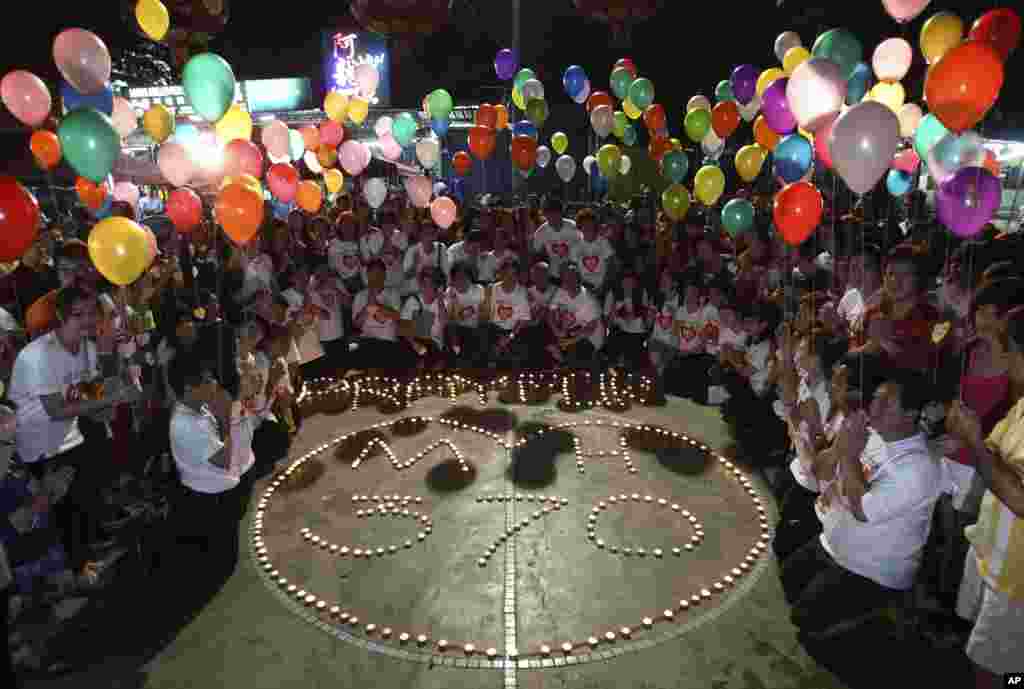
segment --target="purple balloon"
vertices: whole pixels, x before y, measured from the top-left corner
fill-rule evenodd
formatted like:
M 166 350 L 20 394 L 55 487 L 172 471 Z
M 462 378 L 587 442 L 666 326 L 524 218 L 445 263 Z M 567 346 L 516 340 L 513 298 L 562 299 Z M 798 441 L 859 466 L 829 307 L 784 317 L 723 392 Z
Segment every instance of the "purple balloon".
M 758 71 L 754 66 L 747 64 L 738 66 L 734 69 L 731 75 L 730 81 L 734 97 L 741 105 L 747 105 L 752 101 L 756 94 L 756 85 L 759 75 Z
M 772 130 L 781 135 L 792 133 L 797 127 L 797 121 L 789 107 L 787 95 L 788 78 L 780 78 L 771 84 L 765 91 L 762 97 L 762 106 L 761 110 L 767 124 Z
M 516 53 L 510 49 L 506 48 L 499 51 L 495 57 L 494 64 L 496 73 L 499 79 L 505 81 L 512 79 L 518 71 L 519 67 L 518 59 Z
M 999 180 L 986 169 L 982 167 L 965 167 L 941 184 L 936 194 L 937 215 L 941 222 L 958 237 L 967 238 L 974 236 L 990 221 L 1001 202 L 1001 185 Z

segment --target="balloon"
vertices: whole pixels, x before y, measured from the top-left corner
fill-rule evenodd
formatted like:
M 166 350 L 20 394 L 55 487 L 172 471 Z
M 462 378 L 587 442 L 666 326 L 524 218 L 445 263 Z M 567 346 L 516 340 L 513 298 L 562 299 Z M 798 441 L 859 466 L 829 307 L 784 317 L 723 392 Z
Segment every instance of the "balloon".
M 573 96 L 573 101 L 580 105 L 584 104 L 588 101 L 591 94 L 591 84 L 589 79 L 584 85 L 580 92 L 574 98 Z
M 368 99 L 372 99 L 377 91 L 380 76 L 377 67 L 367 61 L 356 66 L 353 73 L 355 83 L 359 94 Z
M 353 96 L 349 101 L 347 116 L 351 122 L 357 125 L 363 124 L 368 116 L 369 110 L 369 101 L 365 98 Z
M 300 131 L 293 129 L 289 129 L 289 156 L 292 161 L 296 161 L 302 159 L 306 149 L 306 143 Z
M 628 146 L 632 146 L 636 144 L 637 138 L 637 134 L 635 129 L 631 124 L 625 128 L 622 139 L 623 143 Z
M 324 171 L 324 177 L 325 185 L 329 194 L 336 194 L 343 188 L 344 182 L 344 176 L 342 172 L 335 168 Z
M 344 129 L 342 125 L 334 120 L 329 119 L 322 122 L 319 127 L 319 137 L 321 144 L 333 147 L 337 147 L 342 141 L 344 137 Z
M 671 144 L 666 136 L 652 136 L 649 142 L 648 153 L 650 158 L 660 164 L 664 155 L 672 150 Z
M 749 103 L 757 93 L 756 88 L 759 75 L 757 70 L 754 66 L 747 64 L 736 67 L 733 71 L 730 78 L 731 90 L 736 99 L 740 104 L 745 105 Z
M 113 111 L 113 92 L 109 83 L 97 93 L 90 95 L 84 95 L 77 91 L 69 84 L 61 81 L 60 94 L 64 109 L 68 112 L 79 109 L 91 108 L 110 116 Z
M 586 107 L 588 114 L 601 105 L 607 105 L 609 108 L 614 109 L 614 102 L 611 97 L 606 92 L 600 91 L 594 91 L 586 101 Z
M 250 114 L 240 105 L 234 103 L 227 111 L 221 119 L 217 121 L 214 127 L 216 133 L 221 142 L 226 143 L 235 140 L 251 140 L 253 124 Z
M 701 109 L 709 111 L 711 110 L 711 105 L 709 100 L 704 96 L 699 94 L 690 98 L 687 104 L 686 110 L 687 114 L 696 109 Z
M 690 200 L 689 191 L 683 186 L 677 183 L 673 183 L 662 192 L 661 200 L 663 209 L 670 219 L 677 221 L 684 219 L 690 206 Z
M 496 140 L 494 131 L 489 128 L 480 126 L 475 126 L 470 131 L 468 142 L 470 150 L 474 156 L 481 160 L 486 160 L 490 158 L 494 151 Z
M 440 157 L 440 148 L 438 142 L 432 139 L 421 139 L 416 145 L 416 152 L 417 158 L 423 167 L 429 169 L 435 167 Z
M 215 215 L 216 219 L 230 239 L 239 245 L 245 245 L 255 237 L 263 221 L 264 213 L 264 201 L 262 197 L 243 184 L 234 183 L 225 187 L 220 191 L 215 204 Z
M 920 164 L 921 160 L 914 149 L 905 149 L 897 154 L 893 159 L 892 168 L 898 170 L 911 174 L 915 172 Z
M 883 104 L 867 101 L 851 108 L 839 116 L 833 127 L 829 146 L 835 170 L 854 193 L 863 194 L 871 190 L 884 175 L 899 145 L 899 122 L 895 114 Z
M 495 119 L 494 129 L 497 131 L 501 131 L 509 127 L 509 112 L 505 105 L 501 104 L 494 105 Z
M 847 82 L 847 91 L 846 104 L 852 106 L 862 101 L 868 93 L 873 83 L 873 73 L 871 68 L 867 64 L 862 62 L 855 67 L 853 73 Z
M 1001 185 L 998 178 L 983 167 L 966 167 L 957 172 L 954 176 L 940 185 L 936 193 L 935 201 L 938 219 L 958 237 L 967 238 L 974 236 L 990 221 L 1001 202 Z
M 963 37 L 964 25 L 960 17 L 950 12 L 939 12 L 931 17 L 923 24 L 920 32 L 919 43 L 923 55 L 928 64 L 934 64 L 949 51 L 960 43 Z
M 688 112 L 684 120 L 684 127 L 687 137 L 695 143 L 701 141 L 707 134 L 711 128 L 712 122 L 711 111 L 704 109 L 693 109 Z
M 513 88 L 512 93 L 512 101 L 514 106 L 520 110 L 525 110 L 526 103 L 521 90 L 517 88 Z
M 0 94 L 4 104 L 15 118 L 30 127 L 38 127 L 45 121 L 52 108 L 52 101 L 50 93 L 45 83 L 35 75 L 30 72 L 22 70 L 15 70 L 6 74 L 0 82 Z
M 275 120 L 263 127 L 261 134 L 261 140 L 268 153 L 279 158 L 288 156 L 290 151 L 290 137 L 289 130 L 286 124 L 279 120 Z
M 755 89 L 756 95 L 761 98 L 763 98 L 765 90 L 775 81 L 786 76 L 785 70 L 773 67 L 763 71 L 758 78 Z
M 988 11 L 977 19 L 972 26 L 968 35 L 970 40 L 989 43 L 1005 62 L 1019 44 L 1021 38 L 1022 24 L 1020 16 L 1012 10 L 1007 8 L 1002 8 Z
M 546 146 L 538 146 L 536 152 L 536 165 L 542 169 L 547 167 L 552 158 L 552 154 L 551 149 Z
M 221 189 L 231 184 L 240 184 L 244 186 L 263 197 L 263 189 L 262 185 L 258 179 L 248 174 L 241 174 L 233 177 L 225 177 L 220 185 Z
M 428 103 L 430 110 L 430 114 L 433 119 L 447 119 L 453 108 L 453 101 L 451 96 L 445 89 L 435 89 L 428 97 Z
M 776 81 L 767 88 L 762 99 L 762 114 L 768 126 L 777 134 L 784 135 L 793 132 L 797 126 L 797 121 L 790 109 L 787 94 L 789 79 L 784 78 Z
M 897 115 L 904 104 L 906 95 L 903 86 L 898 82 L 879 82 L 869 92 L 868 99 L 883 104 Z
M 740 148 L 735 157 L 735 169 L 743 181 L 749 183 L 754 181 L 760 173 L 768 154 L 768 150 L 757 143 Z
M 748 104 L 739 106 L 739 113 L 744 121 L 749 122 L 753 120 L 759 113 L 762 105 L 761 98 L 755 94 L 754 98 Z
M 457 214 L 457 209 L 453 200 L 447 197 L 441 197 L 436 199 L 430 204 L 431 216 L 434 222 L 442 229 L 448 229 L 455 221 Z
M 185 146 L 177 142 L 167 142 L 160 147 L 157 157 L 158 168 L 163 176 L 171 186 L 179 187 L 188 184 L 194 173 L 194 166 Z
M 102 92 L 110 80 L 111 72 L 111 56 L 104 42 L 97 35 L 83 29 L 73 28 L 61 32 L 56 38 L 53 45 L 53 55 L 55 63 L 62 76 L 76 91 L 87 96 Z
M 721 217 L 722 225 L 730 235 L 734 237 L 749 230 L 754 224 L 755 213 L 754 208 L 750 201 L 740 198 L 734 198 L 725 204 L 722 210 Z
M 813 147 L 810 141 L 798 133 L 794 133 L 782 138 L 773 153 L 774 163 L 774 174 L 787 183 L 791 183 L 800 180 L 809 170 L 814 157 Z
M 412 114 L 404 111 L 395 117 L 392 126 L 392 134 L 400 146 L 404 148 L 410 144 L 415 136 L 418 126 L 416 121 Z
M 802 46 L 802 42 L 800 37 L 796 32 L 790 31 L 785 31 L 777 37 L 774 46 L 774 51 L 777 58 L 780 62 L 783 62 L 787 53 L 793 48 Z
M 532 138 L 525 136 L 515 136 L 511 143 L 511 158 L 514 166 L 520 170 L 528 170 L 532 168 L 536 162 L 537 154 L 537 142 Z
M 38 165 L 42 168 L 47 170 L 51 170 L 59 164 L 62 157 L 61 147 L 59 137 L 54 133 L 50 131 L 41 129 L 34 132 L 30 139 L 30 149 Z
M 619 168 L 618 172 L 622 175 L 627 175 L 630 171 L 632 166 L 631 159 L 626 155 L 622 155 L 620 159 Z
M 530 98 L 527 103 L 526 112 L 527 118 L 538 127 L 542 127 L 548 117 L 549 111 L 546 101 L 540 98 Z
M 326 95 L 324 103 L 324 110 L 328 118 L 335 122 L 342 123 L 346 117 L 349 105 L 349 96 L 336 91 L 331 91 Z
M 69 113 L 62 121 L 58 131 L 61 147 L 65 158 L 73 169 L 80 175 L 96 182 L 101 182 L 109 175 L 120 152 L 120 139 L 109 117 L 93 109 L 81 109 Z
M 983 164 L 985 157 L 985 151 L 981 137 L 973 131 L 967 131 L 959 136 L 952 132 L 948 133 L 934 145 L 928 153 L 927 158 L 929 172 L 934 180 L 939 184 L 955 174 L 959 169 L 969 166 L 979 166 Z
M 304 149 L 308 151 L 316 151 L 320 145 L 319 131 L 317 127 L 309 125 L 299 128 L 299 133 L 302 137 Z
M 642 77 L 633 81 L 629 88 L 628 94 L 628 98 L 641 112 L 654 102 L 655 92 L 653 83 L 648 79 Z
M 781 138 L 780 135 L 769 126 L 763 113 L 756 118 L 753 129 L 755 142 L 763 147 L 770 152 L 774 150 Z
M 697 199 L 707 206 L 713 206 L 724 192 L 725 182 L 725 178 L 723 172 L 719 167 L 712 165 L 705 165 L 696 173 L 694 181 L 694 193 Z
M 564 154 L 568 147 L 569 141 L 567 135 L 562 132 L 555 132 L 551 138 L 551 146 L 558 155 Z
M 115 184 L 113 192 L 113 196 L 114 200 L 128 203 L 133 209 L 137 210 L 138 203 L 140 198 L 140 191 L 136 185 L 128 181 L 122 181 Z
M 787 52 L 783 61 L 783 69 L 787 75 L 791 75 L 794 70 L 801 64 L 812 56 L 811 52 L 802 46 L 797 46 L 792 48 Z
M 320 186 L 317 182 L 310 180 L 304 180 L 298 185 L 298 189 L 295 196 L 296 204 L 303 210 L 309 213 L 314 214 L 319 211 L 322 204 L 322 191 Z
M 621 58 L 614 63 L 614 68 L 623 67 L 627 69 L 633 76 L 635 78 L 637 74 L 637 69 L 635 64 L 631 58 L 625 57 L 627 58 Z
M 844 29 L 834 29 L 824 33 L 818 37 L 813 46 L 813 56 L 829 59 L 838 66 L 843 79 L 849 79 L 857 65 L 863 57 L 863 48 L 859 40 L 850 32 Z
M 514 125 L 512 129 L 513 136 L 525 135 L 536 139 L 539 135 L 537 127 L 531 122 L 527 120 L 521 120 Z
M 528 79 L 520 88 L 524 100 L 527 104 L 534 99 L 544 99 L 545 95 L 543 84 L 538 79 Z
M 614 125 L 614 115 L 610 106 L 602 104 L 594 108 L 590 114 L 590 119 L 592 127 L 597 136 L 602 139 L 606 138 L 611 132 Z
M 609 185 L 608 178 L 602 174 L 599 170 L 594 169 L 594 173 L 589 178 L 591 190 L 598 195 L 603 195 L 608 192 Z
M 606 176 L 611 176 L 618 172 L 620 159 L 622 154 L 620 148 L 613 144 L 606 144 L 598 150 L 597 160 L 600 171 Z
M 448 132 L 450 124 L 448 120 L 441 120 L 431 119 L 431 128 L 435 135 L 439 137 L 444 137 Z
M 732 91 L 731 83 L 727 80 L 722 80 L 717 85 L 715 91 L 715 97 L 718 102 L 727 102 L 735 100 L 735 97 Z
M 913 50 L 910 44 L 902 38 L 889 38 L 879 44 L 873 53 L 872 64 L 876 77 L 881 81 L 901 81 L 909 70 L 912 62 Z
M 735 101 L 724 101 L 718 103 L 714 108 L 712 112 L 712 127 L 718 137 L 724 139 L 731 135 L 739 125 L 740 119 L 738 108 Z
M 137 129 L 138 123 L 136 115 L 130 103 L 122 97 L 117 96 L 113 97 L 111 118 L 114 127 L 118 134 L 123 138 L 127 137 Z
M 487 126 L 497 130 L 497 114 L 494 106 L 488 103 L 483 103 L 478 108 L 475 115 L 475 124 Z
M 188 188 L 179 188 L 171 192 L 165 205 L 165 212 L 179 233 L 187 234 L 200 224 L 202 217 L 202 203 L 198 195 L 192 190 Z
M 628 95 L 629 88 L 636 77 L 634 74 L 624 67 L 616 67 L 611 73 L 609 81 L 611 89 L 615 96 L 621 100 L 625 100 Z
M 925 84 L 925 98 L 929 109 L 945 126 L 954 131 L 964 131 L 981 121 L 998 98 L 1004 79 L 1003 63 L 991 43 L 968 41 L 948 51 L 927 73 Z
M 909 22 L 914 19 L 923 12 L 925 8 L 929 5 L 931 0 L 881 0 L 886 11 L 893 19 L 902 24 Z
M 713 160 L 717 160 L 724 150 L 724 141 L 718 137 L 714 130 L 710 130 L 700 144 L 706 156 Z
M 269 168 L 266 178 L 268 187 L 275 198 L 286 203 L 293 201 L 298 190 L 299 182 L 299 176 L 297 170 L 289 163 L 278 163 Z
M 36 240 L 41 218 L 40 209 L 37 199 L 13 177 L 0 175 L 0 262 L 11 262 L 19 259 Z
M 409 198 L 413 205 L 418 208 L 425 208 L 429 206 L 433 188 L 430 178 L 423 176 L 413 176 L 404 178 L 404 185 Z
M 196 112 L 209 122 L 216 122 L 224 116 L 234 101 L 236 90 L 236 82 L 234 72 L 226 60 L 213 53 L 202 53 L 191 58 L 185 66 L 182 75 L 182 85 L 186 96 Z
M 316 175 L 321 175 L 324 169 L 319 160 L 317 153 L 313 151 L 303 151 L 301 158 L 305 165 L 308 171 Z
M 906 103 L 900 109 L 898 113 L 898 117 L 900 124 L 900 135 L 905 138 L 909 138 L 913 137 L 923 117 L 923 113 L 920 107 L 912 103 Z
M 645 124 L 649 130 L 654 131 L 662 130 L 667 128 L 667 118 L 664 108 L 659 104 L 652 104 L 644 111 L 643 118 Z
M 685 178 L 688 171 L 689 164 L 689 160 L 687 156 L 683 151 L 673 150 L 667 153 L 663 156 L 660 164 L 662 175 L 673 184 L 680 184 Z
M 556 172 L 563 183 L 569 183 L 575 175 L 577 166 L 575 161 L 570 155 L 561 155 L 555 162 L 555 166 Z
M 999 163 L 996 159 L 994 153 L 991 151 L 986 151 L 985 159 L 982 166 L 997 178 L 1000 178 L 1001 169 Z
M 820 193 L 810 182 L 800 181 L 786 186 L 776 194 L 773 206 L 773 219 L 776 227 L 781 233 L 785 242 L 792 246 L 798 246 L 804 242 L 817 227 L 823 214 L 824 202 Z
M 140 29 L 152 40 L 158 42 L 163 41 L 170 27 L 170 17 L 166 6 L 159 0 L 138 0 L 135 9 L 135 16 Z
M 816 132 L 813 139 L 813 143 L 816 159 L 822 162 L 826 168 L 832 169 L 833 165 L 830 146 L 832 131 L 835 122 L 839 115 L 835 115 L 823 126 Z
M 788 106 L 799 126 L 812 132 L 831 120 L 841 110 L 847 94 L 847 81 L 843 76 L 838 65 L 828 59 L 815 57 L 806 61 L 795 69 L 788 81 L 786 92 Z
M 321 144 L 316 151 L 316 157 L 321 167 L 325 169 L 333 168 L 337 163 L 337 150 L 332 146 Z
M 513 83 L 515 89 L 519 89 L 521 91 L 524 84 L 531 79 L 536 79 L 536 74 L 532 69 L 526 68 L 522 68 L 515 75 Z
M 123 286 L 130 284 L 140 277 L 150 266 L 155 255 L 151 245 L 147 230 L 133 220 L 124 217 L 112 216 L 96 224 L 89 233 L 88 248 L 90 259 L 97 269 L 107 280 L 116 285 Z
M 591 155 L 589 155 L 584 158 L 583 163 L 583 167 L 585 172 L 588 176 L 594 174 L 594 166 L 597 165 L 597 161 L 595 157 Z
M 895 197 L 900 197 L 905 195 L 912 189 L 913 183 L 913 176 L 901 170 L 894 169 L 890 169 L 886 177 L 886 187 L 890 194 Z
M 506 48 L 498 51 L 494 61 L 495 72 L 499 80 L 506 81 L 513 78 L 519 66 L 518 58 L 515 52 L 510 49 Z
M 452 159 L 452 164 L 454 169 L 459 176 L 465 176 L 470 170 L 472 166 L 472 160 L 469 155 L 464 151 L 460 151 L 455 153 Z

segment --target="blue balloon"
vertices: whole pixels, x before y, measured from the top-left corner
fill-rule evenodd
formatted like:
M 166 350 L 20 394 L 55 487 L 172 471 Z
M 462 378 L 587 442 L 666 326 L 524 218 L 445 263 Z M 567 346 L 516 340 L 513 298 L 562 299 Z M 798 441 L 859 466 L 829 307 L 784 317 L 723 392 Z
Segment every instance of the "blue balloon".
M 590 184 L 592 191 L 599 195 L 604 194 L 608 191 L 608 180 L 598 169 L 598 167 L 595 163 L 590 176 Z
M 890 194 L 895 197 L 899 197 L 908 193 L 912 188 L 913 179 L 912 175 L 904 171 L 895 169 L 890 169 L 886 179 L 886 185 Z
M 271 199 L 273 218 L 280 220 L 287 220 L 290 212 L 295 208 L 295 204 L 292 202 L 286 203 L 274 198 Z
M 448 133 L 449 127 L 449 119 L 432 119 L 431 123 L 431 127 L 434 133 L 439 137 L 443 137 Z
M 866 63 L 860 62 L 855 67 L 848 81 L 848 90 L 846 100 L 846 104 L 850 106 L 856 105 L 861 101 L 871 88 L 874 80 L 872 68 Z
M 104 200 L 103 205 L 100 209 L 92 211 L 92 214 L 99 220 L 105 219 L 111 215 L 112 211 L 112 206 L 113 200 L 112 193 L 108 193 Z
M 582 91 L 589 80 L 587 74 L 581 66 L 577 65 L 572 65 L 565 70 L 563 77 L 563 85 L 567 95 L 571 98 L 576 98 Z
M 90 95 L 83 95 L 65 82 L 61 80 L 60 89 L 60 94 L 67 112 L 82 108 L 93 108 L 109 116 L 112 115 L 113 105 L 113 92 L 111 87 L 108 83 L 102 92 Z
M 200 137 L 200 131 L 196 125 L 189 123 L 183 123 L 176 126 L 173 137 L 175 141 L 187 147 L 198 142 Z
M 773 153 L 775 175 L 781 178 L 787 183 L 792 183 L 800 180 L 809 169 L 814 157 L 814 149 L 810 141 L 798 133 L 794 133 L 783 138 L 777 145 Z
M 533 123 L 527 120 L 522 120 L 514 124 L 513 129 L 513 134 L 516 136 L 528 136 L 536 140 L 538 137 L 538 129 Z

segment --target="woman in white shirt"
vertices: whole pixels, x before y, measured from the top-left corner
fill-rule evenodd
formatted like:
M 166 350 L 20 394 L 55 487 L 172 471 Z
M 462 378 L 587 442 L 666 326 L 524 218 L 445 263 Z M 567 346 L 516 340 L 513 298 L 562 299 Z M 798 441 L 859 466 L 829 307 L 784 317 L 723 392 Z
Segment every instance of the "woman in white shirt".
M 418 291 L 418 279 L 419 271 L 424 268 L 440 269 L 443 273 L 448 274 L 448 253 L 443 244 L 437 240 L 438 234 L 438 228 L 431 220 L 424 220 L 420 226 L 420 239 L 418 243 L 408 248 L 404 254 L 403 267 L 406 279 L 405 287 L 402 291 L 403 295 L 413 294 Z
M 583 284 L 596 295 L 602 295 L 606 287 L 606 281 L 615 253 L 608 239 L 599 235 L 597 218 L 592 209 L 585 208 L 576 215 L 576 224 L 581 233 L 581 238 L 572 249 L 571 260 L 578 266 Z
M 549 315 L 549 323 L 558 342 L 548 347 L 548 351 L 556 361 L 565 366 L 578 369 L 589 369 L 596 375 L 599 364 L 599 354 L 605 343 L 605 324 L 600 307 L 589 291 L 581 285 L 578 267 L 571 263 L 565 263 L 561 271 L 561 286 L 553 298 Z
M 414 365 L 411 353 L 398 338 L 398 323 L 401 319 L 401 299 L 397 291 L 385 287 L 386 267 L 380 259 L 373 259 L 368 263 L 366 272 L 368 287 L 358 294 L 353 300 L 353 316 L 355 332 L 360 333 L 349 356 L 349 363 L 352 368 L 367 369 L 402 370 Z
M 471 268 L 465 261 L 458 261 L 451 267 L 451 283 L 445 295 L 448 309 L 448 326 L 446 336 L 448 345 L 459 365 L 481 366 L 486 364 L 487 352 L 481 326 L 481 319 L 487 290 L 482 285 L 473 283 L 470 278 Z
M 675 315 L 678 311 L 680 299 L 675 277 L 669 269 L 663 269 L 659 279 L 659 288 L 653 299 L 653 311 L 652 330 L 647 346 L 650 363 L 656 373 L 656 381 L 661 385 L 665 371 L 679 353 L 679 338 L 675 328 Z
M 526 289 L 519 282 L 519 264 L 516 259 L 506 261 L 499 269 L 499 281 L 486 289 L 485 306 L 484 311 L 487 315 L 487 322 L 484 326 L 487 343 L 485 349 L 488 353 L 488 364 L 509 368 L 518 368 L 528 359 L 530 354 L 528 342 L 524 341 L 522 335 L 530 323 L 530 308 Z
M 609 366 L 618 366 L 621 360 L 631 371 L 638 371 L 646 368 L 647 360 L 645 345 L 650 325 L 653 320 L 649 295 L 643 287 L 637 273 L 627 266 L 623 272 L 621 282 L 616 283 L 609 292 L 605 300 L 604 315 L 611 328 L 605 350 L 605 356 Z

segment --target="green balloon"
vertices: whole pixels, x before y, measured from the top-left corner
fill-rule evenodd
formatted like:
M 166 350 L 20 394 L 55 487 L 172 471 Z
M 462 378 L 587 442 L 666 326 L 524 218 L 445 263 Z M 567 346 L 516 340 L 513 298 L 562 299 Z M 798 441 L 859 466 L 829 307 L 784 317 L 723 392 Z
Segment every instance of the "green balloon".
M 438 120 L 447 120 L 453 108 L 453 101 L 451 96 L 445 89 L 435 89 L 428 97 L 428 107 L 432 118 Z
M 721 221 L 723 226 L 732 237 L 736 236 L 747 231 L 753 226 L 755 214 L 754 208 L 750 202 L 744 199 L 733 199 L 726 203 L 721 212 Z
M 602 174 L 607 177 L 612 177 L 617 175 L 619 170 L 619 164 L 621 160 L 621 149 L 617 146 L 613 144 L 606 144 L 598 151 L 597 158 L 598 165 Z
M 513 84 L 515 88 L 521 91 L 523 84 L 531 79 L 535 79 L 536 75 L 534 71 L 528 68 L 521 68 L 514 78 Z
M 613 92 L 616 97 L 621 100 L 625 99 L 629 91 L 633 78 L 632 73 L 624 67 L 617 67 L 612 72 L 610 78 L 610 85 Z
M 527 103 L 526 112 L 527 119 L 539 128 L 542 127 L 549 114 L 548 106 L 545 100 L 538 98 L 533 98 Z
M 732 90 L 731 82 L 728 80 L 722 80 L 717 85 L 715 91 L 715 97 L 718 102 L 734 101 L 735 97 Z
M 844 29 L 834 29 L 824 33 L 817 38 L 813 46 L 812 53 L 815 57 L 827 58 L 838 65 L 845 80 L 849 80 L 857 66 L 863 57 L 863 46 L 854 34 Z
M 633 81 L 628 90 L 628 99 L 641 111 L 643 111 L 654 102 L 655 92 L 654 85 L 649 79 L 641 77 Z
M 928 152 L 950 131 L 932 114 L 927 114 L 920 122 L 915 133 L 914 144 L 915 151 L 922 160 L 927 160 Z
M 613 115 L 614 118 L 613 123 L 613 134 L 620 139 L 624 138 L 625 130 L 630 124 L 627 117 L 623 111 L 615 111 Z
M 294 129 L 289 129 L 289 153 L 292 160 L 297 161 L 303 158 L 305 151 L 305 142 L 300 132 Z
M 692 142 L 697 143 L 701 142 L 707 134 L 711 126 L 711 115 L 710 111 L 703 109 L 694 109 L 687 114 L 684 120 L 684 128 L 688 137 Z
M 392 135 L 401 147 L 407 147 L 412 141 L 415 136 L 418 127 L 415 119 L 409 112 L 403 112 L 393 119 L 392 126 Z
M 623 143 L 629 146 L 635 145 L 637 141 L 637 134 L 635 129 L 632 124 L 628 124 L 625 128 L 622 138 Z
M 77 174 L 96 183 L 101 183 L 108 177 L 120 152 L 120 137 L 108 116 L 94 109 L 84 108 L 73 111 L 65 116 L 59 127 L 58 133 L 63 155 Z
M 690 205 L 690 199 L 689 192 L 686 188 L 679 184 L 675 183 L 666 188 L 662 194 L 662 206 L 666 213 L 671 219 L 676 221 L 681 220 L 685 217 Z
M 677 150 L 671 150 L 663 156 L 661 164 L 663 176 L 674 184 L 680 184 L 685 178 L 688 171 L 688 157 L 684 152 Z
M 236 82 L 234 73 L 228 62 L 215 53 L 202 53 L 190 59 L 184 68 L 182 75 L 182 83 L 184 91 L 196 113 L 211 123 L 220 120 L 233 103 L 236 92 Z

